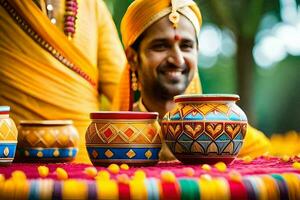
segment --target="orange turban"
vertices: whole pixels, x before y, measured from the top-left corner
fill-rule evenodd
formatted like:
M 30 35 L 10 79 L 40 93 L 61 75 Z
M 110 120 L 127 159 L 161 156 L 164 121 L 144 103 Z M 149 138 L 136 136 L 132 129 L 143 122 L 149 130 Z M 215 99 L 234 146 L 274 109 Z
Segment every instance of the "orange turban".
M 132 45 L 145 30 L 154 23 L 160 19 L 168 15 L 172 12 L 176 12 L 184 16 L 191 22 L 195 29 L 197 35 L 199 34 L 201 23 L 202 25 L 202 19 L 200 11 L 196 3 L 192 0 L 135 0 L 128 8 L 122 20 L 121 25 L 121 29 L 122 39 L 125 49 L 125 50 Z M 130 67 L 128 63 L 127 64 L 121 78 L 119 90 L 114 100 L 113 105 L 113 110 L 130 110 L 132 105 L 132 98 L 130 75 Z M 201 86 L 197 70 L 193 79 L 188 87 L 184 93 L 201 93 Z

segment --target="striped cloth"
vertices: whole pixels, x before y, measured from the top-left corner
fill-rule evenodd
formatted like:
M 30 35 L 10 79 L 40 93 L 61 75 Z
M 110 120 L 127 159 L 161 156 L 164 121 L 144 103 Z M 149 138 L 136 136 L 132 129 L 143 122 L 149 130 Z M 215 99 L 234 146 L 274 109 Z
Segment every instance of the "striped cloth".
M 220 163 L 213 165 L 184 165 L 178 162 L 159 163 L 158 165 L 150 167 L 131 167 L 128 169 L 124 168 L 100 167 L 95 168 L 98 175 L 91 173 L 87 173 L 87 169 L 91 169 L 92 165 L 70 163 L 66 164 L 48 164 L 49 173 L 47 177 L 43 178 L 40 176 L 37 169 L 40 164 L 31 164 L 15 163 L 10 166 L 0 168 L 0 199 L 300 199 L 300 169 L 299 164 L 300 158 L 299 156 L 285 158 L 271 157 L 261 157 L 254 160 L 236 160 L 231 164 L 227 166 Z M 64 168 L 68 175 L 68 179 L 62 180 L 55 172 L 57 168 Z M 26 174 L 26 178 L 16 174 L 20 170 Z

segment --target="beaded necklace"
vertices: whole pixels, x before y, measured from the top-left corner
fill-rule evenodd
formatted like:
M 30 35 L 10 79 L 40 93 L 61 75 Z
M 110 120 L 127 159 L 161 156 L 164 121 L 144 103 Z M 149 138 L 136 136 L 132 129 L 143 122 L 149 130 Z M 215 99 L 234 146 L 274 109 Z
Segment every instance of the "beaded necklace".
M 76 23 L 78 10 L 78 4 L 77 0 L 66 0 L 65 3 L 64 25 L 64 32 L 66 36 L 70 39 L 74 37 L 76 26 L 75 27 Z M 54 18 L 53 11 L 54 7 L 52 2 L 51 0 L 47 0 L 46 3 L 47 16 L 53 24 L 56 24 L 56 19 Z

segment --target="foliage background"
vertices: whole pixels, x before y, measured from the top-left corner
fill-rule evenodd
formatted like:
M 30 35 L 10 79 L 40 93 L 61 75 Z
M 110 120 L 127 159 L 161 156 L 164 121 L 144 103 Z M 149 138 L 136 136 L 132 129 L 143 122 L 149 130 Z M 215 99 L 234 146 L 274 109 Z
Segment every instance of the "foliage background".
M 208 68 L 204 67 L 199 64 L 199 72 L 204 93 L 238 93 L 241 97 L 239 104 L 246 113 L 251 124 L 261 130 L 267 135 L 274 133 L 283 133 L 292 130 L 300 131 L 300 55 L 289 55 L 281 61 L 274 63 L 271 67 L 265 68 L 258 66 L 254 61 L 252 52 L 255 45 L 258 41 L 256 39 L 261 27 L 262 22 L 266 15 L 272 16 L 278 23 L 282 21 L 282 11 L 284 2 L 288 3 L 292 0 L 254 0 L 250 1 L 246 0 L 197 0 L 196 2 L 201 9 L 203 17 L 203 27 L 207 24 L 213 25 L 220 28 L 220 30 L 228 29 L 233 33 L 237 50 L 234 55 L 230 57 L 218 56 L 214 65 Z M 105 1 L 111 12 L 117 27 L 119 29 L 121 19 L 132 0 L 107 0 Z M 299 0 L 295 1 L 298 12 L 298 31 L 300 39 L 300 11 Z

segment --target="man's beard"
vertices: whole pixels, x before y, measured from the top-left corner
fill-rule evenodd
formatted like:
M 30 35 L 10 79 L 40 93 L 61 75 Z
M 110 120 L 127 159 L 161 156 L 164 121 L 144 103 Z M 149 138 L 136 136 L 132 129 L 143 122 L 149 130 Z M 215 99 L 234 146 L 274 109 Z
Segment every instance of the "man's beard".
M 146 84 L 144 88 L 145 92 L 155 97 L 156 99 L 165 101 L 168 100 L 173 100 L 173 97 L 177 95 L 183 94 L 188 86 L 189 82 L 188 74 L 187 73 L 184 77 L 184 81 L 183 79 L 180 83 L 169 81 L 167 82 L 163 79 L 161 79 L 159 78 L 154 81 L 147 81 L 151 83 L 150 84 Z

